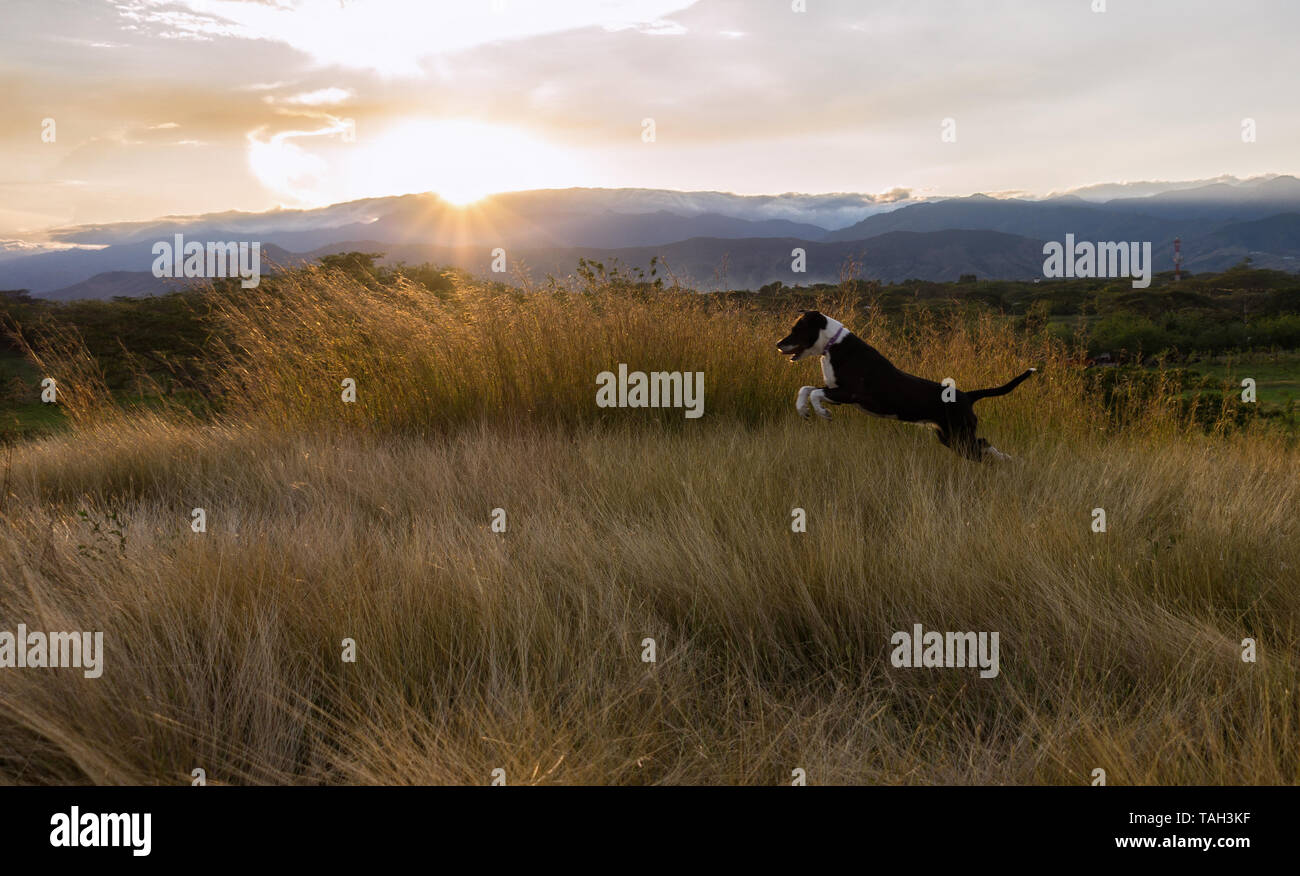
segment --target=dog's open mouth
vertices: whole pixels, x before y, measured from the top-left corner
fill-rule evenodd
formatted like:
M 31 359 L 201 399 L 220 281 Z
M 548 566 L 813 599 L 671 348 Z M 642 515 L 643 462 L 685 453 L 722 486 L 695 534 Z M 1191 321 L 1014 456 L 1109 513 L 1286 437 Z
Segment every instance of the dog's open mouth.
M 804 352 L 806 348 L 799 346 L 784 346 L 778 345 L 778 351 L 789 356 L 789 361 L 793 363 L 797 361 Z

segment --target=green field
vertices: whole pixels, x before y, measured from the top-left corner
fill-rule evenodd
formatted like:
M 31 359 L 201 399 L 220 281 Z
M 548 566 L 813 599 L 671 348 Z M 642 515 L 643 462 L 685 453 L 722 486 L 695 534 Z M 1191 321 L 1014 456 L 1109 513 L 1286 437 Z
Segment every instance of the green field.
M 22 355 L 15 353 L 0 354 L 0 436 L 29 437 L 58 430 L 66 425 L 66 417 L 56 404 L 44 404 L 39 399 L 39 389 L 41 377 L 36 367 Z
M 1256 382 L 1257 401 L 1262 406 L 1287 410 L 1300 399 L 1300 350 L 1275 353 L 1240 353 L 1208 358 L 1188 364 L 1189 370 L 1239 387 L 1243 378 L 1253 378 Z

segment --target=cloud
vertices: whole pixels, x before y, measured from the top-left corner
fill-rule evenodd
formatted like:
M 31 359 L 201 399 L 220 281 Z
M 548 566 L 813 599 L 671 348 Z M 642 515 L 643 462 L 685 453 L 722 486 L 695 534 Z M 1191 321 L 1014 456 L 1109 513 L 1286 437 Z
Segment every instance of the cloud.
M 335 87 L 327 87 L 308 92 L 277 98 L 268 96 L 264 99 L 270 103 L 277 103 L 306 106 L 320 106 L 341 103 L 353 97 L 354 92 L 350 89 Z
M 689 7 L 696 0 L 570 0 L 564 3 L 536 3 L 523 0 L 484 0 L 480 2 L 428 2 L 424 0 L 367 0 L 361 3 L 336 0 L 286 0 L 270 3 L 229 0 L 118 0 L 116 7 L 124 21 L 152 36 L 165 39 L 210 41 L 221 37 L 282 43 L 312 58 L 316 64 L 410 76 L 422 74 L 424 60 L 432 55 L 461 51 L 487 43 L 524 40 L 581 28 L 636 29 L 649 34 L 681 33 L 681 26 L 665 16 Z
M 0 239 L 0 260 L 4 260 L 49 252 L 73 250 L 97 250 L 105 247 L 102 245 L 91 245 L 20 239 Z
M 314 204 L 323 201 L 320 186 L 328 170 L 328 163 L 326 159 L 309 151 L 300 140 L 309 141 L 313 138 L 334 136 L 344 133 L 346 126 L 339 120 L 313 130 L 288 130 L 270 134 L 263 127 L 248 134 L 248 166 L 261 184 L 270 190 L 297 203 Z

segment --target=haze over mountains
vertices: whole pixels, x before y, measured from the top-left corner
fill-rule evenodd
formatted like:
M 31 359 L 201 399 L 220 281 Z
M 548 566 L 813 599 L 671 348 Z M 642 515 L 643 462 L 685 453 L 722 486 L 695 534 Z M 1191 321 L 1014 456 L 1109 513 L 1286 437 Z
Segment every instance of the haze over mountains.
M 716 192 L 680 192 L 640 189 L 562 189 L 501 194 L 462 208 L 429 194 L 373 198 L 316 209 L 216 214 L 58 229 L 50 237 L 56 245 L 80 247 L 29 254 L 29 247 L 0 252 L 0 289 L 25 288 L 38 295 L 64 300 L 146 294 L 175 287 L 175 281 L 154 279 L 152 245 L 178 234 L 199 241 L 261 241 L 263 264 L 289 266 L 347 250 L 384 251 L 387 262 L 433 262 L 507 280 L 491 271 L 492 249 L 505 248 L 509 272 L 525 267 L 535 277 L 572 274 L 579 256 L 643 267 L 657 255 L 677 277 L 700 288 L 754 288 L 779 280 L 791 285 L 837 281 L 847 260 L 853 259 L 861 276 L 888 281 L 908 279 L 951 280 L 972 273 L 982 278 L 1030 279 L 1042 276 L 1042 243 L 1072 234 L 1080 241 L 1151 241 L 1157 271 L 1172 269 L 1173 239 L 1180 236 L 1186 271 L 1221 271 L 1249 256 L 1256 266 L 1300 272 L 1300 181 L 1292 176 L 1273 176 L 1244 181 L 1114 184 L 1041 199 L 986 196 L 920 200 L 904 189 L 881 195 L 854 194 L 745 196 Z M 791 271 L 793 249 L 806 251 L 806 273 Z

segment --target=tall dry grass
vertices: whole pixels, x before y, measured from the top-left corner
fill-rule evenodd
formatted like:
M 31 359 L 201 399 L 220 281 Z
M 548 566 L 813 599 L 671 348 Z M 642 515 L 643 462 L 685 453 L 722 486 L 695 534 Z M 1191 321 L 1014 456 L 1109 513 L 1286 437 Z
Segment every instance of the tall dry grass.
M 596 375 L 626 362 L 630 370 L 704 372 L 707 417 L 755 423 L 788 416 L 798 387 L 821 379 L 815 362 L 794 368 L 774 348 L 798 315 L 793 308 L 776 311 L 751 301 L 700 295 L 680 290 L 605 286 L 593 294 L 566 290 L 519 293 L 463 282 L 451 296 L 433 296 L 419 286 L 376 287 L 337 272 L 310 270 L 284 277 L 273 297 L 215 296 L 212 305 L 231 353 L 217 379 L 234 414 L 242 420 L 283 428 L 344 428 L 375 433 L 435 434 L 470 424 L 565 426 L 619 422 L 682 424 L 681 410 L 602 410 L 595 405 Z M 999 414 L 1013 422 L 1032 411 L 1034 426 L 1085 433 L 1105 425 L 1109 417 L 1101 406 L 1083 404 L 1083 375 L 1071 362 L 1077 355 L 1045 333 L 1020 335 L 991 315 L 964 323 L 917 318 L 895 326 L 855 296 L 837 294 L 818 303 L 826 312 L 839 315 L 904 369 L 934 377 L 952 377 L 963 389 L 1000 384 L 1035 364 L 1045 372 L 1031 399 L 1014 396 L 1001 400 Z M 340 385 L 346 377 L 357 381 L 357 403 L 343 404 Z M 1142 410 L 1148 423 L 1166 408 L 1149 399 Z
M 204 425 L 153 416 L 83 420 L 75 431 L 15 449 L 0 510 L 0 629 L 105 630 L 107 668 L 98 680 L 70 670 L 0 670 L 0 778 L 12 782 L 185 782 L 198 766 L 215 782 L 485 783 L 498 766 L 516 783 L 783 783 L 801 766 L 813 782 L 1087 782 L 1097 766 L 1115 783 L 1295 783 L 1299 777 L 1298 451 L 1280 437 L 1251 431 L 1206 435 L 1183 427 L 1166 395 L 1136 397 L 1122 429 L 1051 341 L 1015 336 L 993 321 L 891 327 L 878 315 L 851 323 L 904 369 L 988 386 L 1037 363 L 1044 373 L 1008 397 L 981 403 L 989 436 L 1020 461 L 999 467 L 967 464 L 920 430 L 838 409 L 833 423 L 796 421 L 793 389 L 815 380 L 816 365 L 790 366 L 771 349 L 792 316 L 669 294 L 423 296 L 305 277 L 268 310 L 224 309 L 231 342 L 226 419 Z M 704 370 L 707 415 L 687 422 L 678 411 L 596 410 L 594 375 L 623 361 L 643 370 Z M 891 667 L 889 637 L 917 622 L 927 629 L 1000 631 L 1001 674 Z M 339 380 L 358 380 L 357 406 L 339 403 Z M 208 532 L 190 532 L 191 508 L 207 509 Z M 790 531 L 791 508 L 807 509 L 808 533 Z M 1239 659 L 1244 637 L 1259 640 L 1258 663 Z M 507 532 L 489 530 L 491 508 L 506 509 Z M 1108 532 L 1091 531 L 1094 507 L 1107 509 Z M 641 662 L 644 638 L 656 639 L 658 662 Z M 341 661 L 343 638 L 356 640 L 357 662 Z

